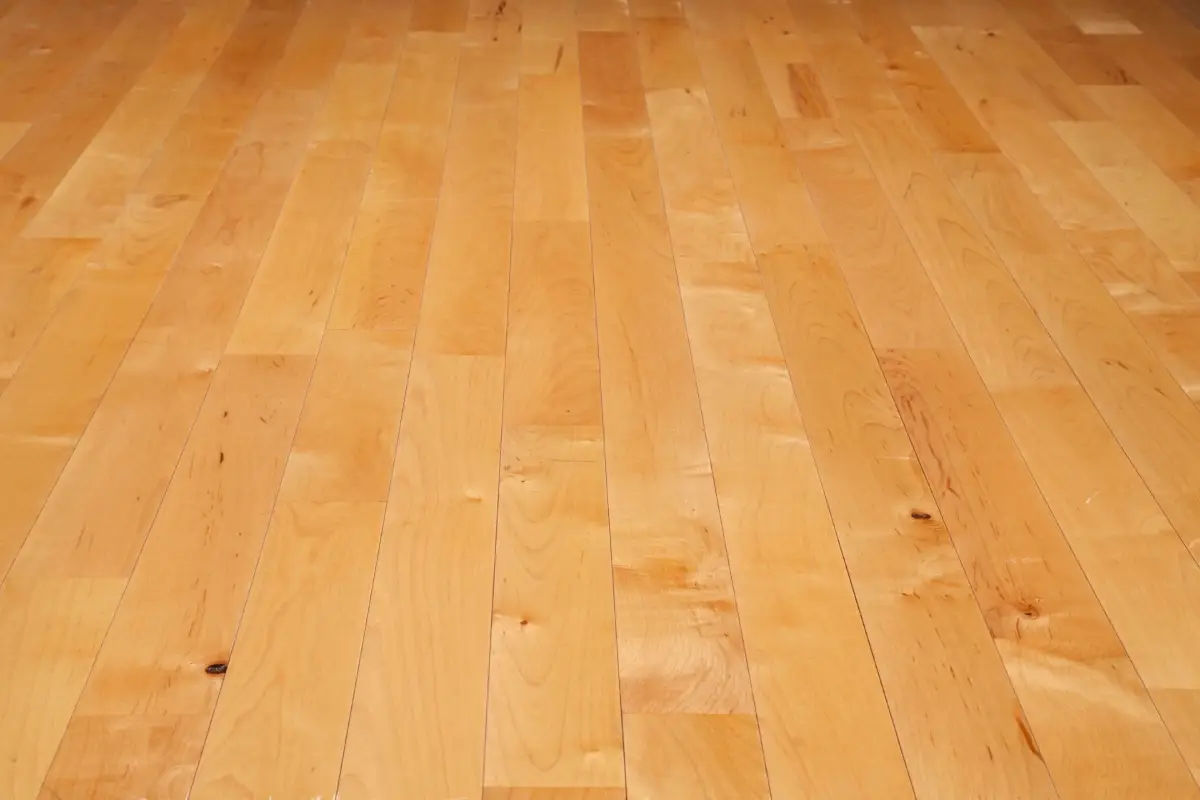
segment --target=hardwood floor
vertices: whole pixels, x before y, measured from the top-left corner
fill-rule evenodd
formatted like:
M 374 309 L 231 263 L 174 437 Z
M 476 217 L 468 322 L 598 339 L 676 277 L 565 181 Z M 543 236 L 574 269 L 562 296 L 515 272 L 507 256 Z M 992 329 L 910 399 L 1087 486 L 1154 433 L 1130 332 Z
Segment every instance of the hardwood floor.
M 0 800 L 702 800 L 919 798 L 1200 800 L 1200 6 L 1193 0 L 97 0 L 0 0 Z

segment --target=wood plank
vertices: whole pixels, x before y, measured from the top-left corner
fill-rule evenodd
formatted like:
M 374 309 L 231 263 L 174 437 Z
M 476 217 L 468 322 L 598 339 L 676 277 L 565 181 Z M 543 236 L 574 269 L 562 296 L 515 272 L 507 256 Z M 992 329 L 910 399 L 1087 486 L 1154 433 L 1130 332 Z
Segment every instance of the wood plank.
M 176 120 L 188 106 L 191 97 L 238 24 L 248 0 L 231 0 L 190 10 L 137 82 L 132 86 L 76 160 L 52 194 L 24 231 L 28 236 L 102 236 L 119 215 L 128 197 Z
M 189 798 L 334 796 L 337 784 L 384 508 L 383 502 L 314 502 L 281 496 L 269 529 L 206 744 Z
M 489 786 L 624 787 L 621 719 L 600 410 L 599 366 L 597 362 L 588 233 L 584 222 L 520 222 L 515 237 L 505 399 L 504 432 L 484 782 Z
M 876 0 L 865 5 L 859 13 L 859 29 L 866 43 L 877 50 L 886 60 L 885 66 L 893 92 L 930 149 L 948 152 L 997 152 L 997 146 L 967 105 L 962 97 L 952 86 L 893 4 Z
M 697 713 L 750 711 L 751 696 L 711 479 L 668 234 L 650 138 L 642 136 L 608 136 L 608 127 L 585 116 L 585 148 L 587 155 L 604 401 L 611 518 L 617 597 L 623 707 L 627 713 L 680 710 Z M 629 102 L 625 87 L 613 89 L 587 65 L 610 54 L 628 62 L 619 69 L 636 79 L 638 68 L 632 40 L 627 34 L 586 34 L 580 34 L 585 109 L 592 104 L 599 119 Z M 675 591 L 663 597 L 657 587 L 660 580 L 672 580 Z M 700 622 L 724 635 L 701 635 Z M 645 119 L 645 100 L 638 100 L 636 115 Z M 652 418 L 672 419 L 671 426 L 655 426 Z M 680 650 L 689 660 L 680 664 Z
M 491 797 L 491 787 L 554 787 L 564 792 L 583 787 L 609 787 L 623 792 L 625 781 L 600 396 L 577 50 L 572 30 L 553 38 L 543 27 L 522 36 L 522 51 L 545 51 L 552 43 L 557 54 L 548 72 L 529 58 L 519 80 L 513 249 L 506 343 L 503 432 L 484 769 L 485 797 Z
M 86 65 L 57 98 L 56 111 L 33 120 L 28 132 L 0 161 L 0 237 L 6 238 L 20 232 L 50 196 L 54 189 L 122 98 L 158 53 L 180 21 L 182 10 L 169 3 L 143 2 L 125 16 Z
M 699 391 L 733 581 L 738 588 L 738 603 L 772 793 L 783 796 L 826 795 L 906 796 L 912 792 L 818 477 L 745 228 L 727 230 L 727 218 L 740 218 L 736 196 L 705 94 L 675 90 L 650 93 L 648 100 Z M 743 261 L 730 260 L 731 238 L 744 253 Z M 824 608 L 820 619 L 806 619 L 805 608 Z M 852 713 L 845 708 L 849 697 L 855 697 Z
M 286 138 L 268 147 L 251 139 L 239 148 L 198 219 L 110 391 L 111 400 L 101 405 L 97 418 L 50 500 L 22 558 L 30 574 L 130 575 L 209 383 L 299 158 L 302 143 Z M 52 767 L 50 781 L 86 781 L 127 787 L 130 793 L 158 793 L 149 787 L 165 786 L 178 797 L 186 794 L 211 713 L 198 708 L 174 716 L 168 724 L 131 706 L 119 706 L 117 712 L 79 713 L 68 726 L 60 760 Z M 165 759 L 157 762 L 119 751 L 122 744 L 137 743 Z M 277 108 L 266 102 L 248 134 L 255 137 Z M 171 258 L 152 257 L 145 258 L 151 268 L 165 271 Z M 80 691 L 51 682 L 44 689 L 78 697 Z M 307 373 L 295 399 L 297 406 L 307 384 Z M 128 470 L 112 471 L 112 462 L 130 465 Z M 126 769 L 131 757 L 138 763 L 137 769 Z M 111 621 L 116 601 L 106 610 Z M 113 660 L 127 656 L 119 649 Z
M 1185 193 L 1160 171 L 1150 158 L 1120 133 L 1111 122 L 1090 123 L 1055 123 L 1055 129 L 1081 161 L 1085 163 L 1100 182 L 1122 205 L 1147 235 L 1181 271 L 1200 271 L 1200 209 Z
M 192 197 L 138 197 L 99 249 L 57 308 L 0 399 L 0 447 L 13 479 L 0 482 L 0 568 L 7 571 L 109 385 L 193 220 L 199 205 Z
M 406 37 L 391 96 L 405 100 L 389 104 L 354 231 L 352 235 L 328 324 L 333 329 L 352 327 L 415 330 L 444 165 L 447 130 L 458 65 L 459 51 L 457 39 L 443 35 L 416 34 Z
M 326 323 L 370 164 L 372 148 L 359 142 L 319 142 L 308 146 L 264 257 L 255 275 L 227 349 L 231 353 L 268 353 L 316 355 Z
M 1017 796 L 1052 796 L 1043 767 L 1024 744 L 1014 697 L 944 526 L 914 517 L 936 509 L 852 303 L 821 233 L 809 245 L 792 246 L 769 227 L 755 227 L 755 208 L 743 204 L 757 258 L 799 404 L 911 778 L 918 796 L 982 794 L 999 790 Z M 819 219 L 795 170 L 759 175 L 759 182 L 795 184 L 805 202 L 789 209 L 817 232 L 824 221 L 839 244 L 855 243 L 849 255 L 878 276 L 887 275 L 870 260 L 894 256 L 903 237 L 880 195 L 861 192 L 861 182 L 839 169 L 831 182 L 841 193 L 830 207 L 839 211 Z M 738 70 L 701 38 L 701 56 L 718 125 L 729 153 L 748 125 L 768 141 L 780 142 L 783 132 L 761 99 L 766 93 L 753 70 Z M 886 288 L 900 311 L 883 311 L 905 320 L 921 311 L 923 299 L 893 280 Z M 773 190 L 734 175 L 739 195 Z M 803 376 L 830 372 L 837 371 L 831 380 L 806 380 Z M 929 664 L 946 664 L 944 671 L 916 667 Z M 743 119 L 740 110 L 767 109 Z M 863 236 L 866 231 L 883 231 L 881 238 Z
M 110 787 L 132 796 L 185 797 L 190 787 L 222 680 L 204 672 L 207 664 L 227 663 L 312 369 L 312 358 L 236 356 L 224 360 L 157 515 L 81 695 L 62 686 L 61 696 L 80 699 L 46 783 L 49 793 L 74 793 L 74 786 Z M 124 764 L 144 756 L 119 749 L 124 737 L 108 738 L 107 730 L 129 731 L 133 726 L 170 742 L 156 745 L 175 758 L 126 770 Z M 89 751 L 107 753 L 100 775 L 87 769 Z
M 1195 202 L 1200 202 L 1200 138 L 1180 122 L 1148 92 L 1141 86 L 1104 86 L 1088 88 L 1088 92 L 1122 131 L 1140 149 Z
M 409 387 L 400 434 L 338 797 L 371 798 L 403 793 L 426 797 L 481 797 L 500 456 L 507 296 L 513 201 L 513 164 L 516 152 L 516 80 L 518 39 L 475 32 L 462 49 L 463 73 L 479 80 L 470 94 L 459 94 L 451 117 L 444 183 L 436 220 Z
M 855 132 L 948 313 L 937 322 L 944 345 L 919 351 L 897 347 L 881 355 L 915 447 L 934 487 L 971 487 L 965 491 L 939 491 L 939 499 L 974 583 L 974 588 L 1059 790 L 1086 796 L 1098 782 L 1136 793 L 1143 782 L 1152 781 L 1163 793 L 1187 796 L 1197 788 L 1189 782 L 1145 690 L 1046 503 L 986 390 L 1074 386 L 1072 374 L 985 238 L 905 121 L 890 114 L 855 120 Z M 1051 690 L 1033 675 L 1045 669 L 1058 671 L 1057 685 L 1091 684 L 1143 709 L 1137 719 L 1081 701 L 1077 690 Z M 1078 752 L 1105 752 L 1119 746 L 1139 766 L 1098 777 Z M 1021 621 L 1067 614 L 1074 632 L 1059 630 L 1052 638 Z M 1046 647 L 1058 649 L 1053 664 L 1046 664 Z M 1060 423 L 1049 419 L 1040 426 L 1045 431 Z M 955 331 L 961 336 L 966 351 L 957 346 Z M 988 531 L 1006 531 L 999 539 Z
M 1061 227 L 1071 230 L 1121 230 L 1135 227 L 1133 221 L 1049 125 L 1047 113 L 1024 100 L 1021 90 L 1010 88 L 1011 78 L 1003 67 L 987 65 L 971 51 L 962 31 L 943 28 L 916 28 L 918 37 L 1003 151 L 1021 171 L 1028 184 Z
M 0 376 L 12 378 L 62 300 L 84 268 L 99 241 L 92 239 L 31 239 L 17 237 L 4 246 L 3 257 L 4 268 L 0 275 L 0 319 L 3 325 L 0 340 Z
M 633 798 L 655 798 L 673 794 L 705 800 L 734 797 L 750 800 L 766 800 L 771 796 L 761 764 L 757 729 L 753 715 L 673 714 L 628 714 L 625 721 L 630 751 L 629 796 Z

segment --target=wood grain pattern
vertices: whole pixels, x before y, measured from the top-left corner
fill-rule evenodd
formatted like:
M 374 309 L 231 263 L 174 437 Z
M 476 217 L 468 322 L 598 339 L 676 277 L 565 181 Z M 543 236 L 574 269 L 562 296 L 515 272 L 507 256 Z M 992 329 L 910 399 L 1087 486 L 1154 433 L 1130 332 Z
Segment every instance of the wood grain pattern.
M 262 799 L 649 800 L 813 797 L 1200 800 L 1200 90 L 1200 15 L 1185 0 L 0 0 L 0 800 Z

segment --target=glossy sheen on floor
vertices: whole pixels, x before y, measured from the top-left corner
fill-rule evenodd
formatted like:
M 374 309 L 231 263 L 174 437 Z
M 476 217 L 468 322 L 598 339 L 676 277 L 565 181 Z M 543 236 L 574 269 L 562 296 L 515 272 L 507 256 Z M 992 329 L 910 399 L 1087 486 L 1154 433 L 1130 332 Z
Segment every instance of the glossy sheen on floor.
M 1180 0 L 0 0 L 0 800 L 588 800 L 1200 798 L 1200 5 Z

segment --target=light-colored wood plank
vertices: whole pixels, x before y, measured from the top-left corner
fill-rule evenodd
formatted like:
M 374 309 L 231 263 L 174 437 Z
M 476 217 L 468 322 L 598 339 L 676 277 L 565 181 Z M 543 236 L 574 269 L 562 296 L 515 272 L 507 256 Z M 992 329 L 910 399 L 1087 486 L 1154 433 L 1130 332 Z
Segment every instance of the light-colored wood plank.
M 487 787 L 610 787 L 621 791 L 625 782 L 599 382 L 578 70 L 574 34 L 548 39 L 546 29 L 523 37 L 522 51 L 543 51 L 556 42 L 551 72 L 526 71 L 520 76 L 515 186 L 515 215 L 506 350 L 501 479 L 499 498 L 484 778 Z
M 828 248 L 818 236 L 809 246 L 789 246 L 787 238 L 771 238 L 774 227 L 755 228 L 755 209 L 743 205 L 795 391 L 853 583 L 909 771 L 918 796 L 983 794 L 1002 790 L 1016 796 L 1051 796 L 1044 768 L 1025 746 L 1013 695 L 944 525 L 912 516 L 933 514 L 937 507 L 922 476 L 878 366 Z M 812 219 L 814 232 L 827 225 L 840 244 L 853 243 L 855 248 L 844 255 L 881 278 L 887 274 L 873 261 L 895 255 L 903 236 L 878 192 L 864 194 L 861 181 L 839 169 L 830 182 L 841 191 L 832 207 L 838 211 L 819 219 L 793 169 L 759 176 L 764 181 L 797 183 L 805 204 L 789 209 Z M 715 47 L 702 57 L 718 125 L 727 147 L 751 124 L 767 142 L 779 142 L 784 135 L 769 111 L 742 118 L 739 109 L 763 109 L 764 88 L 753 71 L 735 70 Z M 886 287 L 899 308 L 882 313 L 906 320 L 910 313 L 920 314 L 921 298 L 894 281 Z M 734 177 L 740 195 L 771 190 Z M 805 376 L 826 374 L 836 369 L 836 380 L 808 380 Z M 942 671 L 917 666 L 932 663 L 948 665 Z M 875 237 L 863 237 L 865 231 L 882 231 Z
M 236 28 L 248 0 L 227 0 L 193 8 L 187 13 L 159 53 L 89 143 L 24 232 L 30 236 L 102 236 L 120 214 L 128 196 L 154 156 L 157 149 L 189 102 L 208 69 Z
M 1130 139 L 1170 178 L 1175 181 L 1194 202 L 1200 203 L 1200 138 L 1177 119 L 1141 86 L 1096 86 L 1088 88 L 1088 92 Z
M 1200 208 L 1154 164 L 1152 160 L 1124 136 L 1111 122 L 1084 123 L 1062 122 L 1054 126 L 1070 148 L 1114 197 L 1118 200 L 1147 235 L 1181 271 L 1200 271 Z
M 118 760 L 106 761 L 101 785 L 114 783 L 129 794 L 180 797 L 186 791 L 202 745 L 220 681 L 204 673 L 205 665 L 227 659 L 312 367 L 312 359 L 240 358 L 224 362 L 133 572 L 123 597 L 72 606 L 62 612 L 110 617 L 92 620 L 93 640 L 81 635 L 95 665 L 72 681 L 56 680 L 54 697 L 67 704 L 54 716 L 66 727 L 62 758 L 39 765 L 50 791 L 58 791 L 58 780 L 67 788 L 81 778 L 73 761 L 95 747 L 116 755 L 105 733 L 110 723 L 123 730 L 140 718 L 142 725 L 161 725 L 158 715 L 176 716 L 175 724 L 159 734 L 172 737 L 171 752 L 184 757 L 131 775 L 123 773 Z M 73 707 L 76 711 L 69 727 L 65 723 Z M 117 599 L 122 603 L 111 617 Z
M 961 30 L 942 28 L 916 28 L 918 37 L 977 116 L 1004 153 L 1021 171 L 1023 177 L 1061 227 L 1071 230 L 1121 230 L 1135 227 L 1133 221 L 1050 126 L 1048 112 L 1027 101 L 1022 87 L 1010 88 L 1015 79 L 1002 65 L 988 65 L 976 54 L 970 45 L 984 35 L 977 31 L 970 40 Z
M 61 302 L 0 399 L 0 446 L 6 453 L 0 461 L 13 478 L 0 484 L 0 567 L 7 570 L 107 389 L 195 216 L 199 205 L 191 197 L 134 197 L 131 205 Z
M 444 183 L 435 226 L 410 381 L 405 405 L 338 797 L 371 798 L 402 793 L 425 797 L 481 797 L 484 768 L 484 744 L 500 454 L 506 319 L 515 158 L 517 38 L 473 32 L 463 50 L 459 89 L 464 78 L 474 84 L 470 93 L 459 94 L 451 117 Z M 414 8 L 413 28 L 418 29 L 419 2 Z
M 262 261 L 255 275 L 228 347 L 230 353 L 268 353 L 316 355 L 326 323 L 370 163 L 370 147 L 357 142 L 346 143 L 324 142 L 311 145 L 307 150 Z
M 734 797 L 750 800 L 766 800 L 771 797 L 761 765 L 757 726 L 753 715 L 669 714 L 628 714 L 625 723 L 630 752 L 628 797 L 632 800 L 647 800 L 672 795 L 707 800 Z
M 33 119 L 26 134 L 0 161 L 0 237 L 6 238 L 19 232 L 34 216 L 117 105 L 167 41 L 182 17 L 182 10 L 173 4 L 144 2 L 134 5 L 67 87 L 56 98 L 55 111 Z
M 1132 797 L 1149 780 L 1163 793 L 1188 796 L 1197 789 L 1181 772 L 1183 767 L 1131 662 L 1094 594 L 986 390 L 1075 386 L 1072 374 L 981 231 L 904 120 L 889 114 L 855 120 L 855 132 L 930 278 L 948 313 L 926 320 L 944 343 L 928 349 L 895 348 L 881 355 L 918 455 L 934 486 L 971 487 L 965 491 L 939 491 L 939 501 L 964 558 L 976 592 L 1059 791 L 1085 796 L 1096 785 L 1119 786 Z M 1046 668 L 1059 672 L 1058 685 L 1096 685 L 1091 691 L 1109 693 L 1142 710 L 1136 717 L 1080 700 L 1080 690 L 1051 689 L 1033 677 Z M 1137 761 L 1137 767 L 1098 776 L 1080 752 L 1104 753 L 1115 746 Z M 1069 619 L 1076 633 L 1051 637 L 1022 619 Z M 1064 644 L 1052 666 L 1046 663 L 1045 648 Z M 966 471 L 957 466 L 968 458 L 976 463 Z M 1049 418 L 1043 428 L 1062 423 Z M 988 532 L 1005 530 L 1001 539 Z M 960 335 L 966 351 L 956 345 Z
M 10 380 L 82 270 L 99 241 L 92 239 L 30 239 L 19 237 L 9 242 L 1 257 L 5 266 L 0 275 L 0 317 L 3 327 L 0 331 L 0 375 Z
M 644 99 L 625 79 L 639 79 L 633 39 L 628 34 L 584 33 L 580 41 L 599 340 L 621 668 L 622 702 L 625 713 L 752 713 L 752 697 L 711 474 L 652 143 L 646 135 L 611 135 L 609 121 L 623 117 L 639 129 L 648 123 Z M 614 86 L 606 79 L 612 73 L 622 77 Z
M 520 223 L 515 238 L 505 399 L 504 434 L 489 697 L 485 783 L 490 786 L 624 787 L 624 773 L 605 483 L 588 232 L 583 222 Z
M 336 331 L 326 334 L 292 446 L 276 505 L 209 736 L 190 797 L 333 796 L 336 792 L 357 670 L 407 375 L 410 338 L 392 331 Z M 296 670 L 296 664 L 321 664 L 318 671 Z
M 276 508 L 238 634 L 237 642 L 189 798 L 335 796 L 362 635 L 384 507 L 382 502 L 312 502 L 282 499 Z
M 745 229 L 730 232 L 747 257 L 730 262 L 728 243 L 718 243 L 730 217 L 739 219 L 736 194 L 721 151 L 721 144 L 704 94 L 676 90 L 653 92 L 648 99 L 672 236 L 720 511 L 734 581 L 772 792 L 780 796 L 828 795 L 905 796 L 912 792 L 823 494 Z M 821 618 L 805 620 L 805 608 L 824 608 Z M 845 708 L 849 696 L 855 696 L 855 710 Z

